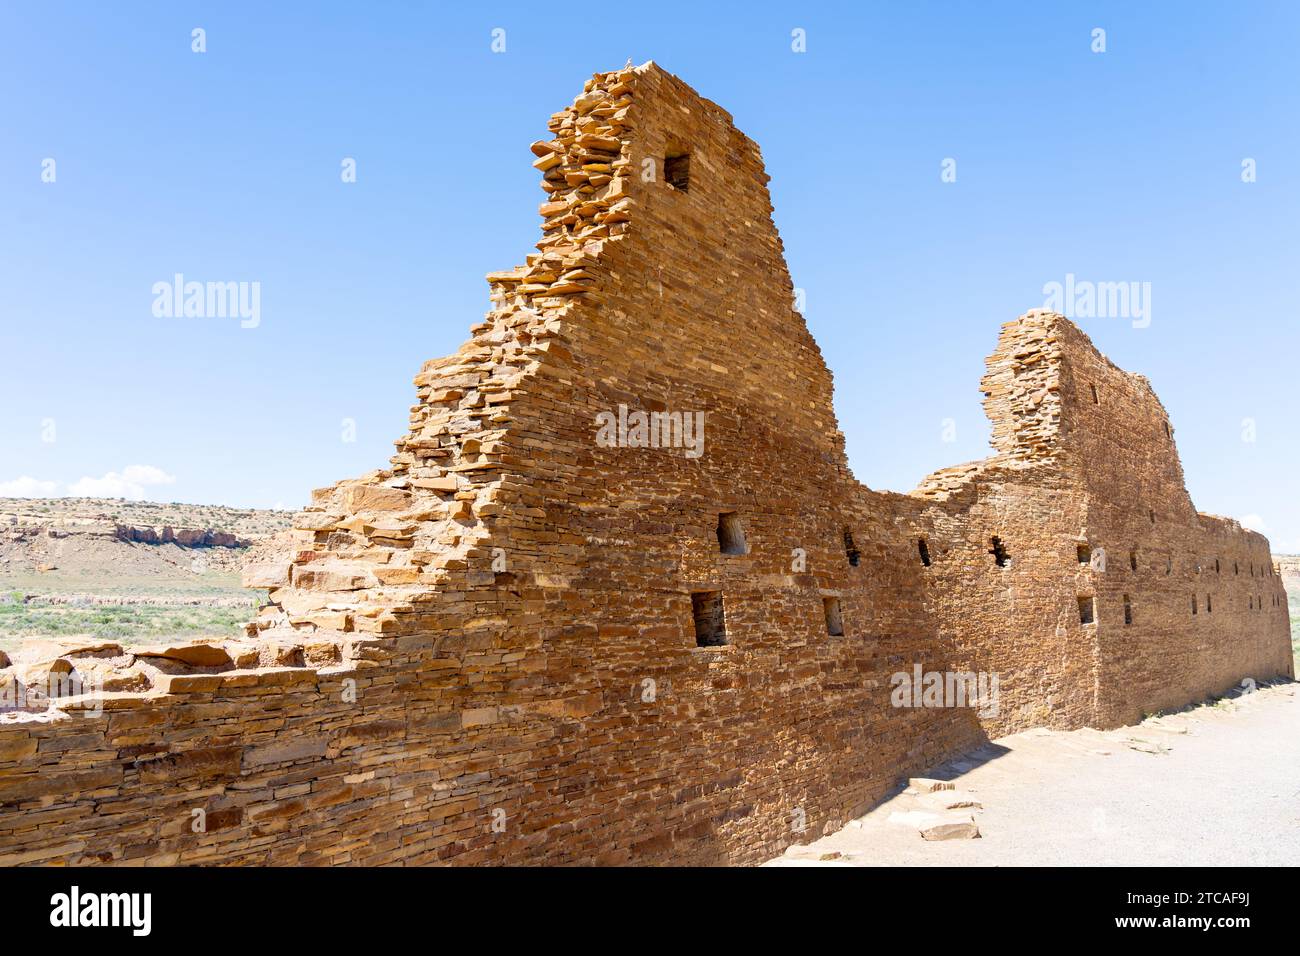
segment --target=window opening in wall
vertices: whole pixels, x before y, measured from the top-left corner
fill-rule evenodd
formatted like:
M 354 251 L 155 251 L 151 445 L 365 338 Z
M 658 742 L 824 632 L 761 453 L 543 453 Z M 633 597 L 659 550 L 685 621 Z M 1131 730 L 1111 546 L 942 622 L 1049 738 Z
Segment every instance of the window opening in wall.
M 1081 564 L 1086 564 L 1090 563 L 1091 557 L 1091 550 L 1089 545 L 1085 543 L 1080 543 L 1076 545 L 1077 551 L 1077 561 Z
M 1002 567 L 1006 567 L 1009 562 L 1009 554 L 1000 538 L 994 535 L 991 539 L 991 547 L 988 553 L 993 555 L 997 566 Z
M 706 591 L 691 593 L 692 609 L 697 646 L 722 646 L 727 644 L 722 591 Z
M 1172 558 L 1167 556 L 1167 568 L 1166 572 L 1167 576 L 1171 574 L 1172 570 Z
M 1130 551 L 1129 556 L 1130 566 L 1132 571 L 1136 571 L 1138 567 L 1136 551 Z
M 1091 392 L 1092 400 L 1094 404 L 1099 404 L 1099 398 L 1098 391 L 1095 384 L 1090 384 L 1090 388 Z
M 1220 561 L 1216 556 L 1215 565 L 1216 574 L 1221 574 L 1220 565 Z
M 1149 515 L 1150 523 L 1154 525 L 1155 523 L 1155 515 L 1153 509 L 1149 509 Z
M 1238 563 L 1234 561 L 1234 575 L 1239 575 L 1239 567 Z
M 846 528 L 843 532 L 843 541 L 846 554 L 849 564 L 854 567 L 859 566 L 860 560 L 860 553 L 856 547 L 850 530 Z
M 1124 624 L 1127 625 L 1132 625 L 1132 610 L 1130 598 L 1128 594 L 1123 594 L 1123 602 Z
M 919 538 L 917 543 L 920 559 L 923 565 L 927 567 L 931 566 L 931 558 L 927 542 L 925 538 Z
M 844 632 L 839 599 L 834 597 L 823 597 L 824 617 L 828 635 L 833 636 L 842 636 Z
M 742 555 L 748 553 L 743 530 L 738 513 L 733 512 L 719 514 L 717 533 L 721 553 L 732 555 Z
M 1191 611 L 1192 615 L 1196 615 L 1198 612 L 1198 607 L 1196 595 L 1192 595 L 1191 600 Z
M 664 175 L 666 182 L 674 188 L 683 192 L 689 192 L 690 168 L 690 157 L 689 152 L 675 155 L 666 155 L 664 161 Z
M 1095 618 L 1094 597 L 1090 596 L 1078 596 L 1077 598 L 1080 620 L 1081 624 L 1089 624 L 1094 623 Z
M 1206 603 L 1206 607 L 1207 613 L 1212 613 L 1212 596 L 1207 593 Z

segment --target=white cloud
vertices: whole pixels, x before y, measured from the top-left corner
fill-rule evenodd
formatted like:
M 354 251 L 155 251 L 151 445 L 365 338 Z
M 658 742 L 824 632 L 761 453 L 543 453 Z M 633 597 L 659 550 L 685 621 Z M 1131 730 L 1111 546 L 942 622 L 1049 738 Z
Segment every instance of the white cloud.
M 1242 516 L 1238 519 L 1240 524 L 1245 528 L 1255 531 L 1262 534 L 1267 534 L 1267 527 L 1264 521 L 1260 515 L 1252 513 Z
M 137 501 L 147 497 L 147 489 L 155 486 L 172 484 L 176 479 L 155 466 L 147 465 L 129 465 L 120 472 L 110 471 L 100 478 L 85 477 L 70 485 L 68 493 L 73 496 L 88 497 L 124 498 Z
M 53 481 L 43 481 L 27 476 L 22 476 L 14 480 L 0 483 L 0 497 L 54 497 L 57 491 L 58 483 Z

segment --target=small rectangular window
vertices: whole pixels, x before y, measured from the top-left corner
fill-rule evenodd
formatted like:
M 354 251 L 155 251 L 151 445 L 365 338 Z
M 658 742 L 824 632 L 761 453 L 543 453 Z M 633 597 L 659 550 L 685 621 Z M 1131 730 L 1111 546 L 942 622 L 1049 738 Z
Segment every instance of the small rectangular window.
M 824 597 L 823 602 L 824 615 L 827 632 L 830 636 L 842 636 L 844 632 L 839 599 L 834 597 Z
M 1132 624 L 1132 608 L 1130 598 L 1128 594 L 1123 594 L 1123 603 L 1124 623 L 1126 626 Z
M 927 567 L 931 566 L 931 558 L 926 539 L 922 537 L 917 542 L 920 559 L 923 565 Z
M 1192 615 L 1197 615 L 1198 611 L 1198 605 L 1196 596 L 1192 594 L 1191 601 L 1191 611 Z
M 1085 543 L 1079 543 L 1077 546 L 1077 561 L 1081 564 L 1088 564 L 1091 560 L 1091 550 L 1089 545 Z
M 1130 566 L 1132 571 L 1137 571 L 1138 565 L 1136 551 L 1130 551 L 1129 558 Z
M 850 529 L 846 528 L 843 532 L 843 539 L 846 555 L 849 565 L 855 567 L 859 566 L 860 560 L 860 553 L 856 546 Z
M 1000 567 L 1004 567 L 1008 566 L 1010 558 L 1008 553 L 1001 539 L 997 536 L 994 536 L 990 539 L 991 543 L 989 553 L 994 556 L 996 565 Z
M 727 644 L 724 609 L 721 590 L 691 593 L 693 619 L 697 646 L 721 646 Z
M 1077 598 L 1080 620 L 1081 624 L 1085 625 L 1094 623 L 1095 618 L 1094 607 L 1094 598 L 1091 596 L 1080 596 Z
M 1206 606 L 1207 613 L 1212 613 L 1212 596 L 1207 593 Z
M 665 181 L 674 188 L 683 192 L 688 192 L 690 175 L 690 154 L 668 155 L 664 160 L 664 171 Z
M 732 555 L 743 555 L 747 553 L 747 547 L 743 530 L 738 513 L 731 512 L 719 514 L 717 533 L 721 553 Z

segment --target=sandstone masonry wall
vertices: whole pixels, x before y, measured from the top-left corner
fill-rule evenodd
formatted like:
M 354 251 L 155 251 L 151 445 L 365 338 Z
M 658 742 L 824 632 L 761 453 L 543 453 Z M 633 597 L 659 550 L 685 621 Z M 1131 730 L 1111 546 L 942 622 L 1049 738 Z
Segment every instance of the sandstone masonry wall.
M 1143 380 L 1112 367 L 1066 319 L 1039 311 L 1005 326 L 983 382 L 995 456 L 933 475 L 910 495 L 870 491 L 851 477 L 832 405 L 832 379 L 793 302 L 759 151 L 723 110 L 653 64 L 596 75 L 532 148 L 544 180 L 543 239 L 521 267 L 491 275 L 494 309 L 455 355 L 426 363 L 416 379 L 417 401 L 389 468 L 315 492 L 288 554 L 250 569 L 246 582 L 272 591 L 243 640 L 146 647 L 36 645 L 0 672 L 9 688 L 36 686 L 51 673 L 84 673 L 109 689 L 0 719 L 0 863 L 749 863 L 836 828 L 887 793 L 903 777 L 998 734 L 1035 725 L 1110 725 L 1254 678 L 1291 676 L 1286 612 L 1264 539 L 1192 509 L 1161 407 Z M 892 707 L 891 676 L 915 667 L 999 673 L 997 709 Z M 598 440 L 601 415 L 704 413 L 703 446 L 638 447 Z M 1190 618 L 1191 592 L 1206 591 L 1213 572 L 1214 611 Z M 1108 553 L 1105 571 L 1077 562 L 1078 544 Z M 1078 598 L 1095 597 L 1094 623 L 1081 624 Z M 716 644 L 697 636 L 697 624 L 726 629 Z

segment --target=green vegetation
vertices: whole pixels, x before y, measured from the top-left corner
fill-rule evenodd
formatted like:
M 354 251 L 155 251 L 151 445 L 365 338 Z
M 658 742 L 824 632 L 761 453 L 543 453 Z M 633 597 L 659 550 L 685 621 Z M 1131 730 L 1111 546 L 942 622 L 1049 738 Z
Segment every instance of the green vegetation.
M 144 642 L 172 637 L 219 636 L 236 636 L 257 605 L 253 598 L 244 606 L 177 605 L 76 605 L 44 603 L 37 599 L 25 604 L 0 604 L 0 643 L 12 648 L 23 638 L 49 636 L 92 635 L 96 637 L 120 639 L 127 643 Z
M 242 548 L 199 548 L 124 540 L 114 527 L 115 523 L 139 529 L 211 530 L 258 542 L 290 525 L 290 513 L 214 506 L 83 498 L 29 499 L 0 498 L 0 522 L 8 531 L 0 546 L 0 649 L 11 650 L 22 643 L 48 637 L 86 636 L 126 643 L 238 635 L 254 614 L 260 594 L 241 588 L 239 568 L 248 555 Z

